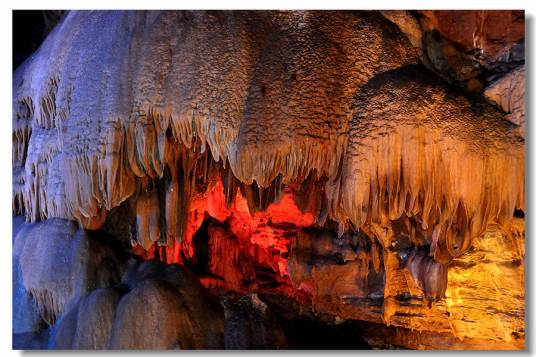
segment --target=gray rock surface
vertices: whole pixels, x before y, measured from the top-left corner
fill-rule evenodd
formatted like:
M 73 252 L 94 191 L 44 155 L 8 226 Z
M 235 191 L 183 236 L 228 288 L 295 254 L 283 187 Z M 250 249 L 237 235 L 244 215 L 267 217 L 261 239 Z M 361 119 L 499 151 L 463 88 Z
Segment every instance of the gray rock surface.
M 15 242 L 14 253 L 19 258 L 23 286 L 35 300 L 41 317 L 47 324 L 52 325 L 61 314 L 73 304 L 96 288 L 115 285 L 119 282 L 121 274 L 121 255 L 114 248 L 83 230 L 78 230 L 76 223 L 59 219 L 52 219 L 32 225 L 27 225 L 20 229 Z
M 284 333 L 280 325 L 275 316 L 264 302 L 255 294 L 250 294 L 239 299 L 235 302 L 224 301 L 225 313 L 225 348 L 234 350 L 253 349 L 283 349 L 287 348 L 287 341 Z

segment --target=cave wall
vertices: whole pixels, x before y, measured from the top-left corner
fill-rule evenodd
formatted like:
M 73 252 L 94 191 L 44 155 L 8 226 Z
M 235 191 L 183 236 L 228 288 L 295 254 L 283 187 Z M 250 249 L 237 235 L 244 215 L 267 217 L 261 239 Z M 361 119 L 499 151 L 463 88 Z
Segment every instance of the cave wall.
M 45 325 L 56 326 L 56 319 L 65 315 L 65 324 L 76 324 L 76 307 L 68 306 L 68 301 L 109 299 L 126 312 L 154 292 L 174 317 L 183 314 L 168 302 L 176 288 L 148 283 L 127 293 L 89 295 L 95 288 L 120 285 L 117 281 L 97 284 L 81 277 L 74 287 L 49 275 L 46 280 L 33 278 L 31 264 L 45 264 L 50 272 L 68 268 L 49 266 L 40 244 L 54 244 L 76 232 L 77 240 L 97 236 L 143 258 L 183 266 L 195 273 L 202 286 L 218 296 L 229 291 L 244 295 L 255 292 L 274 309 L 288 303 L 290 316 L 306 316 L 336 323 L 348 319 L 381 325 L 386 342 L 367 336 L 373 345 L 427 348 L 523 348 L 524 344 L 524 218 L 514 217 L 525 210 L 524 145 L 524 17 L 519 12 L 363 11 L 243 11 L 71 11 L 63 18 L 34 55 L 13 73 L 13 215 L 23 215 L 27 222 L 19 241 L 29 250 L 21 256 L 22 282 Z M 205 346 L 199 338 L 192 344 L 173 340 L 183 331 L 171 319 L 157 348 Z M 141 341 L 135 348 L 147 348 L 140 336 L 113 334 L 98 346 L 126 347 L 129 337 Z M 72 227 L 57 234 L 42 233 L 58 222 Z M 135 324 L 127 313 L 122 321 L 108 319 L 106 324 Z M 86 346 L 88 342 L 72 342 L 74 337 L 62 337 L 67 346 Z M 78 247 L 56 252 L 67 255 Z M 124 299 L 134 306 L 121 307 Z M 276 335 L 274 344 L 285 345 Z

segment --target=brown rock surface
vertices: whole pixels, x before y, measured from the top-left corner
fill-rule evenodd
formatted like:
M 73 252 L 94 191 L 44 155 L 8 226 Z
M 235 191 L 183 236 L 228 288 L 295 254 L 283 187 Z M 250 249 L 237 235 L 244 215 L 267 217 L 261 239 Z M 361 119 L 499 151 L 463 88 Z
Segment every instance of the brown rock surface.
M 314 236 L 301 236 L 297 246 L 293 247 L 289 262 L 289 272 L 296 287 L 303 288 L 306 280 L 311 285 L 313 310 L 327 318 L 347 320 L 356 319 L 394 327 L 389 329 L 373 324 L 365 328 L 365 337 L 370 344 L 379 348 L 394 347 L 429 349 L 518 349 L 524 346 L 524 253 L 524 221 L 516 217 L 502 228 L 491 227 L 477 240 L 469 252 L 454 260 L 449 266 L 448 273 L 445 268 L 438 267 L 446 280 L 444 298 L 431 303 L 427 298 L 427 288 L 418 280 L 432 278 L 428 262 L 420 263 L 421 259 L 432 259 L 418 251 L 404 249 L 403 234 L 398 233 L 399 240 L 395 246 L 403 249 L 379 252 L 378 271 L 374 267 L 374 251 L 369 242 L 346 236 L 341 240 L 332 235 L 331 255 L 318 256 L 310 247 L 319 238 Z M 355 252 L 358 259 L 345 262 L 339 259 L 338 251 L 355 248 L 355 241 L 362 242 Z M 422 278 L 413 272 L 414 268 L 422 269 Z M 313 273 L 309 275 L 302 273 L 312 269 Z
M 503 77 L 494 82 L 487 87 L 484 94 L 489 100 L 497 104 L 504 112 L 509 114 L 505 117 L 513 123 L 519 126 L 519 134 L 524 138 L 525 128 L 525 71 L 524 66 L 521 66 L 508 73 Z
M 425 29 L 434 29 L 451 41 L 461 46 L 467 52 L 474 50 L 478 51 L 477 55 L 484 66 L 492 66 L 497 62 L 506 62 L 523 59 L 524 52 L 523 43 L 525 36 L 524 10 L 430 10 L 428 11 L 418 11 L 424 16 L 423 23 Z
M 419 50 L 422 63 L 447 80 L 458 85 L 472 93 L 479 94 L 491 83 L 504 76 L 524 63 L 524 54 L 525 22 L 523 10 L 427 10 L 411 11 L 394 10 L 390 11 L 381 11 L 382 15 L 397 25 L 410 41 L 414 47 Z
M 422 44 L 422 29 L 418 19 L 410 11 L 398 10 L 384 10 L 380 12 L 382 15 L 397 25 L 399 28 L 410 41 L 413 46 L 414 47 L 422 51 L 423 42 Z
M 109 347 L 113 349 L 151 349 L 155 350 L 170 349 L 223 349 L 223 315 L 203 313 L 202 300 L 193 305 L 187 296 L 176 289 L 171 283 L 161 280 L 146 280 L 141 282 L 130 292 L 123 297 L 118 305 Z

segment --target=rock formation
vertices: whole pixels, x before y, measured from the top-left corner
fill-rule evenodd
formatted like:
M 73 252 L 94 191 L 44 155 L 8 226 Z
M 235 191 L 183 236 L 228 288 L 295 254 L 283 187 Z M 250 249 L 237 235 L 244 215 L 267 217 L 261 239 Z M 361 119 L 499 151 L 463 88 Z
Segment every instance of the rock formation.
M 358 12 L 292 11 L 69 11 L 37 51 L 13 74 L 13 214 L 26 217 L 13 246 L 21 274 L 13 281 L 31 316 L 14 331 L 22 342 L 22 332 L 50 334 L 48 348 L 187 348 L 283 348 L 292 345 L 278 321 L 307 318 L 329 324 L 358 323 L 361 336 L 372 346 L 418 348 L 518 349 L 524 347 L 524 50 L 523 13 L 407 11 Z M 140 263 L 127 251 L 151 261 Z

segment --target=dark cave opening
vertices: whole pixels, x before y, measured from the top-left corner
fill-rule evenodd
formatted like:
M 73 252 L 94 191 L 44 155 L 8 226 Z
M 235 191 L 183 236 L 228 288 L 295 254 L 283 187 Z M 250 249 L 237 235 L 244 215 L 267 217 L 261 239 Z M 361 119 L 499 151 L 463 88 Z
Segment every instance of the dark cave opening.
M 12 12 L 13 20 L 13 69 L 15 69 L 37 50 L 46 37 L 55 26 L 63 17 L 67 11 L 65 10 L 15 10 Z
M 357 349 L 364 350 L 368 350 L 372 348 L 361 335 L 361 330 L 354 322 L 348 321 L 338 324 L 329 324 L 317 320 L 307 319 L 294 319 L 292 320 L 280 320 L 281 325 L 287 337 L 289 349 L 310 350 L 353 350 Z

